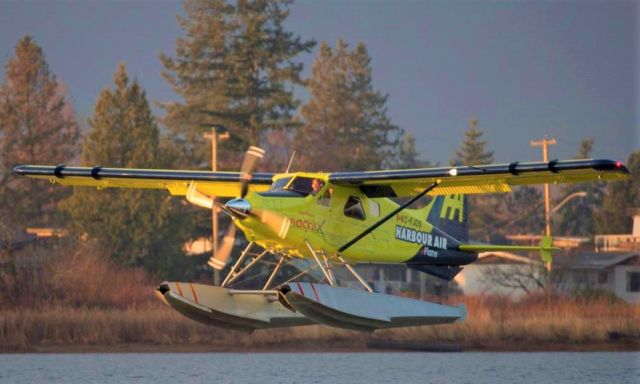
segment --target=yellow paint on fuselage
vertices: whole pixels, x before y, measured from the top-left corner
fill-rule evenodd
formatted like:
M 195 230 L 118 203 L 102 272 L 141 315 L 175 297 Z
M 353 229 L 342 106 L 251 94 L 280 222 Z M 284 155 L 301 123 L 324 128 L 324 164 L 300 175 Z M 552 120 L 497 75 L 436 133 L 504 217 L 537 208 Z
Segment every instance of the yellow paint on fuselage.
M 340 247 L 399 206 L 395 202 L 387 198 L 369 198 L 356 187 L 333 185 L 328 183 L 328 175 L 319 173 L 301 173 L 293 175 L 279 175 L 274 178 L 274 182 L 283 177 L 298 176 L 316 178 L 324 181 L 324 187 L 315 195 L 310 194 L 305 197 L 282 197 L 270 196 L 251 192 L 246 198 L 250 203 L 251 209 L 257 211 L 264 210 L 276 213 L 289 221 L 288 230 L 284 238 L 280 238 L 275 230 L 261 223 L 259 219 L 252 217 L 236 221 L 236 225 L 244 232 L 246 237 L 265 248 L 296 257 L 312 257 L 305 242 L 306 240 L 317 250 L 323 249 L 328 256 L 335 255 Z M 427 233 L 431 232 L 432 227 L 426 220 L 429 207 L 420 209 L 405 209 L 341 254 L 348 261 L 360 263 L 402 263 L 415 256 L 422 246 L 418 244 L 396 239 L 396 225 Z M 365 215 L 364 220 L 346 216 L 344 212 L 345 205 L 350 196 L 360 199 Z M 327 202 L 323 197 L 331 189 L 331 199 Z

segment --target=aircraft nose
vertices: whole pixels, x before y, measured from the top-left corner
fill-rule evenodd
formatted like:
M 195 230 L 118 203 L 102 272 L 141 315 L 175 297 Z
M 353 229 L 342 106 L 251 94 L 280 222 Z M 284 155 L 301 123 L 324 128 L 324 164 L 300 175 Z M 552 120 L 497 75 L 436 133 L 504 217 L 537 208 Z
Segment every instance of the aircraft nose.
M 224 206 L 231 212 L 236 215 L 240 218 L 244 218 L 249 214 L 251 207 L 249 201 L 245 199 L 241 198 L 237 198 L 229 201 Z

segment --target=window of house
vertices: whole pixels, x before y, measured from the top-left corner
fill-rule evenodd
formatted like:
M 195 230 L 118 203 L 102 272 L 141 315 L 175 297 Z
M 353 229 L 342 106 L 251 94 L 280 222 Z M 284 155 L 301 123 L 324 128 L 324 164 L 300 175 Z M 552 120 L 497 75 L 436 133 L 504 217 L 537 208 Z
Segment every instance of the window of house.
M 350 196 L 347 201 L 344 207 L 344 212 L 343 210 L 345 216 L 361 220 L 365 220 L 365 215 L 364 210 L 359 198 L 352 196 Z
M 627 291 L 630 292 L 640 292 L 640 272 L 627 272 Z
M 598 273 L 598 284 L 606 284 L 608 280 L 608 276 L 606 271 L 602 271 Z

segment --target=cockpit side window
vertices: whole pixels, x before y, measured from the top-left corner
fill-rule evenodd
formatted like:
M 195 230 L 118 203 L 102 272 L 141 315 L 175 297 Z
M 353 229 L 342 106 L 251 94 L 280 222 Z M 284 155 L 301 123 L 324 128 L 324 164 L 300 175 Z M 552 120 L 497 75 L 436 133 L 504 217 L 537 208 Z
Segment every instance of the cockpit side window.
M 318 200 L 318 202 L 320 205 L 328 207 L 330 204 L 333 191 L 333 187 L 328 187 L 322 195 Z
M 307 177 L 296 177 L 287 187 L 286 189 L 292 191 L 297 192 L 306 196 L 310 194 L 314 196 L 322 189 L 324 185 L 324 181 L 320 179 Z
M 365 215 L 363 207 L 359 198 L 352 196 L 350 196 L 347 201 L 344 207 L 344 212 L 343 210 L 345 216 L 361 220 L 365 220 Z

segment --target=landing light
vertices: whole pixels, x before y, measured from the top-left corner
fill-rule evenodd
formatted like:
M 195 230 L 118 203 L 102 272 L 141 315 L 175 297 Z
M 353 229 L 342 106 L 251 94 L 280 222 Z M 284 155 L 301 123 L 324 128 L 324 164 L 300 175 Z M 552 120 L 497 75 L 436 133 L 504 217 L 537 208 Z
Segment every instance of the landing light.
M 453 168 L 449 170 L 449 174 L 452 176 L 456 176 L 458 173 L 456 168 Z

